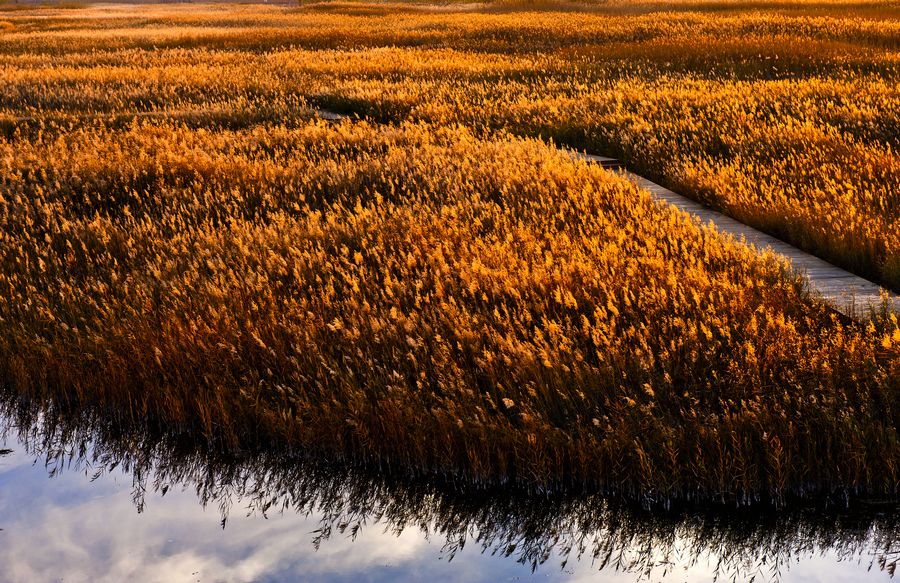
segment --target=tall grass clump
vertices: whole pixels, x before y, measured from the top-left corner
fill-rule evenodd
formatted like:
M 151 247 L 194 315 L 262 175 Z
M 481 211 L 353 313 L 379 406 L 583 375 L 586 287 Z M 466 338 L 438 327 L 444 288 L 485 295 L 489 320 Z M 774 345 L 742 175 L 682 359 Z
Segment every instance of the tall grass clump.
M 900 331 L 892 315 L 866 326 L 842 322 L 806 296 L 802 283 L 772 257 L 757 254 L 660 205 L 628 182 L 534 142 L 501 134 L 488 140 L 462 128 L 409 123 L 384 129 L 363 123 L 328 126 L 320 122 L 197 127 L 182 121 L 139 119 L 123 126 L 97 120 L 64 126 L 33 126 L 0 142 L 0 379 L 22 398 L 71 406 L 91 405 L 128 424 L 151 421 L 227 448 L 290 444 L 323 453 L 492 482 L 594 488 L 637 496 L 749 498 L 824 491 L 897 493 Z

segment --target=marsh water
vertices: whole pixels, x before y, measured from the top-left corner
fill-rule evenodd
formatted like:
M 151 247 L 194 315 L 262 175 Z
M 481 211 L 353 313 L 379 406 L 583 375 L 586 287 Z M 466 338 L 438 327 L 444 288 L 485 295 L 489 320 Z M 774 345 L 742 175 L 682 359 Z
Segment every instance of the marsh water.
M 461 490 L 451 477 L 396 476 L 377 470 L 310 458 L 297 453 L 223 458 L 197 449 L 174 436 L 114 433 L 88 420 L 49 420 L 49 415 L 0 417 L 0 582 L 62 581 L 503 581 L 535 579 L 549 581 L 890 581 L 900 552 L 900 514 L 894 505 L 878 502 L 791 504 L 777 511 L 767 506 L 738 509 L 713 505 L 677 509 L 618 504 L 602 497 L 512 492 L 502 487 Z

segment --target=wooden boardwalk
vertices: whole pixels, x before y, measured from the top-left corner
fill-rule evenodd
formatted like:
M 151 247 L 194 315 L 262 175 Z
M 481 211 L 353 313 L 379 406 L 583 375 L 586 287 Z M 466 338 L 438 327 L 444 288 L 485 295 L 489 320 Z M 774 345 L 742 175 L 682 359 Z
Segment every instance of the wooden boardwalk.
M 339 122 L 345 119 L 349 119 L 348 115 L 337 113 L 322 109 L 316 109 L 315 111 L 318 117 L 326 121 L 333 122 Z
M 774 237 L 729 217 L 698 202 L 683 196 L 628 171 L 616 159 L 570 151 L 575 158 L 616 170 L 639 187 L 648 191 L 657 199 L 663 201 L 692 216 L 700 219 L 703 224 L 711 224 L 714 228 L 758 249 L 769 249 L 786 258 L 795 271 L 805 276 L 812 292 L 838 312 L 853 318 L 865 319 L 871 311 L 880 309 L 885 297 L 895 312 L 900 313 L 900 296 L 866 279 L 862 278 Z

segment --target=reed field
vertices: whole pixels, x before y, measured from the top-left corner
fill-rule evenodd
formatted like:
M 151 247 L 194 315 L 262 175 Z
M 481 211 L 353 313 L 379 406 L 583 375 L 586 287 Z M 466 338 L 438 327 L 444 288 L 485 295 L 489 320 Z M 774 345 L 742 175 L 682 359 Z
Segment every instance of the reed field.
M 900 325 L 887 311 L 856 323 L 830 313 L 776 257 L 745 247 L 660 204 L 625 179 L 562 154 L 547 141 L 616 156 L 650 177 L 888 287 L 900 289 L 900 3 L 838 2 L 525 4 L 112 5 L 0 9 L 0 383 L 17 399 L 80 412 L 85 405 L 122 424 L 156 423 L 227 449 L 286 447 L 479 482 L 596 489 L 650 499 L 752 499 L 822 493 L 896 495 L 900 484 Z M 373 120 L 328 124 L 315 116 L 319 106 Z

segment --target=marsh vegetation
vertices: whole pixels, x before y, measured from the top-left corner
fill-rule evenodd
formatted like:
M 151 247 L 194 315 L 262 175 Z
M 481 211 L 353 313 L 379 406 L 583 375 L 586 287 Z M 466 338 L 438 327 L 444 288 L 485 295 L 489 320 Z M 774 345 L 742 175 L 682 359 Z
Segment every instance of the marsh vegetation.
M 617 154 L 638 169 L 863 275 L 898 286 L 898 129 L 897 7 L 837 2 L 748 7 L 723 3 L 606 5 L 562 13 L 493 7 L 332 4 L 303 8 L 192 5 L 142 7 L 140 15 L 121 7 L 8 12 L 0 49 L 0 379 L 18 397 L 59 407 L 97 406 L 112 420 L 169 427 L 221 450 L 297 447 L 319 454 L 527 489 L 589 489 L 646 499 L 780 500 L 794 494 L 896 494 L 900 476 L 900 329 L 895 314 L 877 314 L 869 323 L 846 322 L 818 303 L 784 265 L 692 222 L 616 176 L 559 154 L 545 140 Z M 325 124 L 312 111 L 321 104 L 391 124 Z

